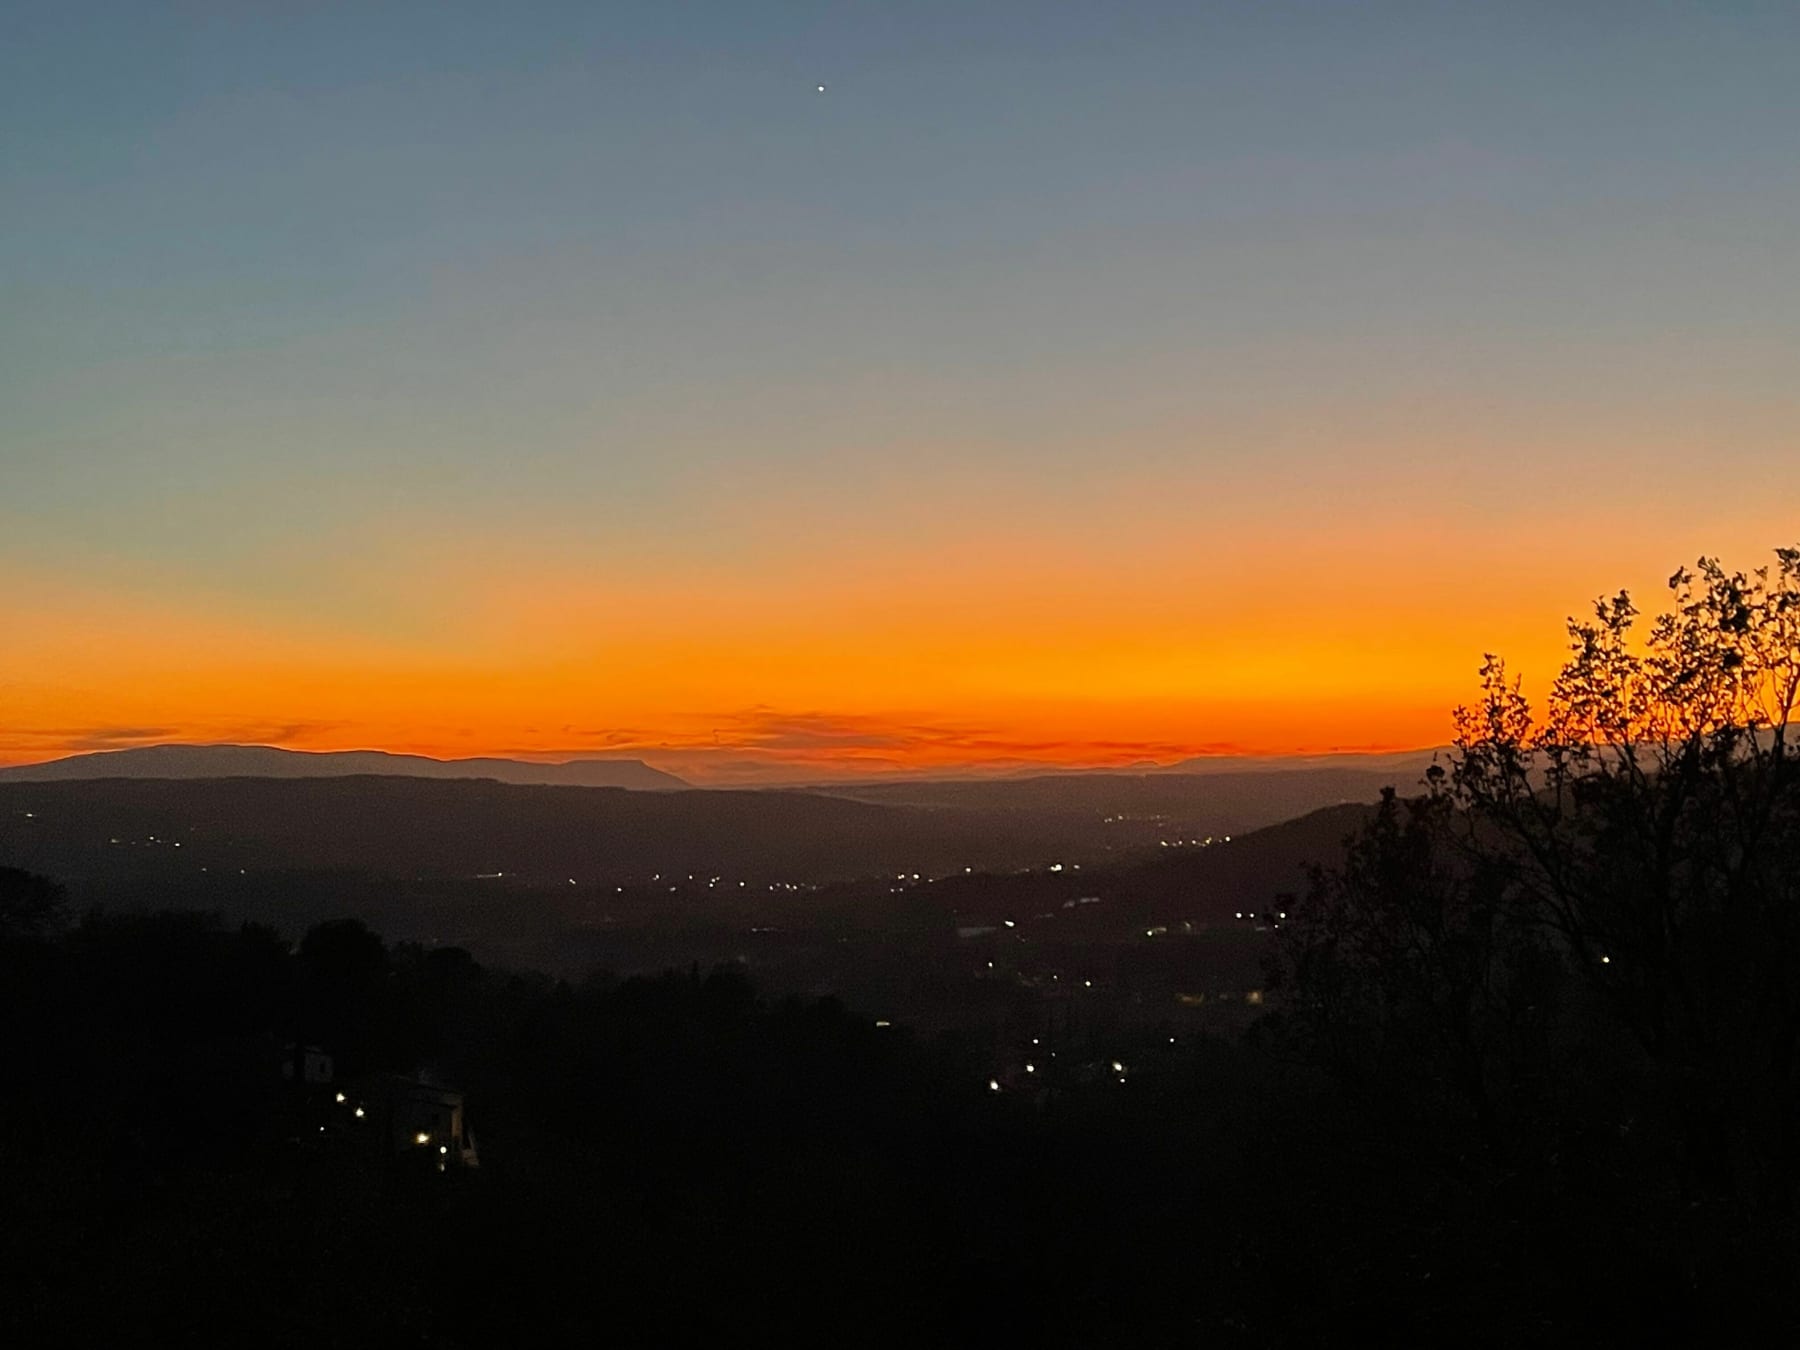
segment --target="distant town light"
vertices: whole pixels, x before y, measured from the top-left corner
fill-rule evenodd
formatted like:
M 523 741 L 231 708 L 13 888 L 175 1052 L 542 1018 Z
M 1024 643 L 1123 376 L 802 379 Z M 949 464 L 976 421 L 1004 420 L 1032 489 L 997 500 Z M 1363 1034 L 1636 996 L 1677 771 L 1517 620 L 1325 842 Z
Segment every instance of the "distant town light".
M 366 1114 L 364 1108 L 359 1106 L 354 1110 L 354 1116 L 359 1119 L 364 1118 Z
M 438 1152 L 442 1155 L 447 1155 L 448 1151 L 447 1145 L 439 1145 Z
M 429 1144 L 430 1139 L 429 1133 L 424 1132 L 420 1132 L 415 1135 L 415 1143 L 421 1145 Z
M 1610 964 L 1610 956 L 1602 955 L 1600 959 L 1602 964 Z
M 1027 1063 L 1024 1067 L 1027 1073 L 1035 1073 L 1035 1065 L 1031 1063 Z
M 998 1093 L 1001 1090 L 999 1082 L 994 1079 L 990 1079 L 988 1083 L 989 1091 Z
M 1112 1070 L 1116 1073 L 1124 1073 L 1124 1067 L 1122 1062 L 1115 1060 L 1111 1063 Z
M 335 1101 L 340 1104 L 344 1103 L 346 1100 L 346 1096 L 342 1091 L 335 1094 Z

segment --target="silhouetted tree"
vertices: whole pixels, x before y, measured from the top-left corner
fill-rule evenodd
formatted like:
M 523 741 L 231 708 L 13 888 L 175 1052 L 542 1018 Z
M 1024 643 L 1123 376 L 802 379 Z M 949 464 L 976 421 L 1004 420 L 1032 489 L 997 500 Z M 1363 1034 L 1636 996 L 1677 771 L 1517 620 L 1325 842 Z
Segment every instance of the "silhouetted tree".
M 1672 606 L 1654 620 L 1641 647 L 1631 639 L 1639 613 L 1626 593 L 1596 603 L 1591 621 L 1569 621 L 1570 655 L 1538 716 L 1496 656 L 1483 665 L 1481 703 L 1458 711 L 1455 753 L 1433 789 L 1461 809 L 1469 851 L 1504 871 L 1510 900 L 1523 919 L 1556 936 L 1573 967 L 1609 1005 L 1653 1062 L 1681 1120 L 1690 1179 L 1785 1211 L 1793 1204 L 1800 1135 L 1800 779 L 1791 725 L 1800 696 L 1800 549 L 1781 549 L 1772 568 L 1730 573 L 1710 557 L 1671 576 Z
M 63 922 L 67 894 L 60 885 L 48 878 L 18 868 L 0 867 L 0 937 L 36 937 L 52 932 Z
M 390 963 L 383 941 L 358 919 L 341 919 L 317 924 L 302 939 L 298 952 L 305 1002 L 303 1035 L 329 1049 L 339 1059 L 340 1071 L 353 1074 L 370 1070 L 413 1067 L 406 1062 L 416 1049 L 414 1024 L 403 987 Z
M 1348 841 L 1340 866 L 1312 869 L 1310 889 L 1282 930 L 1288 969 L 1277 976 L 1291 987 L 1288 1016 L 1323 1063 L 1372 1097 L 1433 1110 L 1434 1132 L 1442 1132 L 1445 1111 L 1472 1119 L 1487 1150 L 1498 1159 L 1507 1153 L 1518 1078 L 1543 1047 L 1552 973 L 1530 929 L 1507 923 L 1504 892 L 1495 871 L 1449 847 L 1454 805 L 1443 795 L 1402 800 L 1390 787 L 1367 825 Z
M 1623 1133 L 1640 1112 L 1665 1120 L 1679 1141 L 1684 1187 L 1788 1213 L 1800 1178 L 1800 770 L 1789 729 L 1800 697 L 1800 549 L 1781 549 L 1772 568 L 1730 573 L 1709 557 L 1671 577 L 1672 605 L 1634 642 L 1638 611 L 1626 593 L 1596 602 L 1592 620 L 1569 620 L 1570 655 L 1538 713 L 1498 656 L 1485 659 L 1478 704 L 1458 710 L 1450 762 L 1429 770 L 1425 797 L 1405 806 L 1390 796 L 1338 868 L 1318 877 L 1287 943 L 1298 1017 L 1316 1031 L 1315 1047 L 1361 1067 L 1416 1052 L 1414 1086 L 1447 1072 L 1483 1118 L 1495 1121 L 1494 1053 L 1504 1044 L 1521 1074 L 1532 1067 L 1524 1049 L 1585 1035 L 1604 1042 L 1608 1023 L 1630 1040 L 1614 1069 L 1643 1066 Z M 1558 966 L 1584 989 L 1586 1029 L 1550 1025 Z

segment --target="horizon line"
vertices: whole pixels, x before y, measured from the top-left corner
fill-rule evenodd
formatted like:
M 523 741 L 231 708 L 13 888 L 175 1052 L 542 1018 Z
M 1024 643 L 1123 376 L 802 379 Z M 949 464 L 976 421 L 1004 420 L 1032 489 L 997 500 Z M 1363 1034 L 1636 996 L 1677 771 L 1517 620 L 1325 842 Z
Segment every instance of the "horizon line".
M 70 761 L 160 750 L 258 749 L 297 756 L 377 755 L 450 766 L 484 760 L 551 768 L 593 763 L 635 764 L 694 786 L 852 787 L 884 782 L 960 781 L 1089 773 L 1121 774 L 1175 772 L 1186 764 L 1258 763 L 1276 770 L 1288 762 L 1372 759 L 1435 754 L 1443 745 L 1267 750 L 1198 748 L 1170 759 L 1141 757 L 1125 761 L 1040 759 L 1004 756 L 933 765 L 898 767 L 878 764 L 859 772 L 849 767 L 859 760 L 848 755 L 844 764 L 820 767 L 817 774 L 797 772 L 777 758 L 758 762 L 755 746 L 646 747 L 606 750 L 486 751 L 457 756 L 367 745 L 325 748 L 301 748 L 269 741 L 158 741 L 72 750 L 45 758 L 0 760 L 0 771 L 45 767 Z M 703 761 L 734 757 L 734 772 L 717 781 L 690 782 L 686 776 L 698 768 L 703 779 L 710 778 Z

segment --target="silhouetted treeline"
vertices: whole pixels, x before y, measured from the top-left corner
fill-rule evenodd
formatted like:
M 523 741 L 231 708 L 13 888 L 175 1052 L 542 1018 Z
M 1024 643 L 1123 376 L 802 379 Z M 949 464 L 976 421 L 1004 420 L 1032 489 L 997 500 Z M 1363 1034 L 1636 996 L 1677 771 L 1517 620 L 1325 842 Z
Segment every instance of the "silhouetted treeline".
M 711 1337 L 911 1343 L 1023 1336 L 1053 1345 L 1118 1338 L 1333 1345 L 1355 1336 L 1608 1341 L 1782 1313 L 1786 1289 L 1767 1280 L 1787 1249 L 1745 1219 L 1719 1220 L 1717 1261 L 1685 1265 L 1660 1193 L 1636 1198 L 1577 1154 L 1546 1172 L 1493 1163 L 1439 1111 L 1414 1109 L 1439 1089 L 1424 1078 L 1379 1102 L 1288 1056 L 1286 1038 L 1267 1032 L 1131 1054 L 1128 1074 L 1043 1094 L 989 1088 L 988 1046 L 881 1026 L 831 1000 L 765 999 L 733 968 L 570 983 L 483 968 L 460 950 L 389 946 L 355 921 L 318 925 L 292 948 L 265 930 L 176 913 L 87 919 L 55 937 L 11 938 L 0 951 L 5 1026 L 6 1325 L 39 1344 L 164 1339 L 270 1344 L 509 1344 L 604 1338 L 628 1345 Z M 378 1071 L 424 1072 L 464 1090 L 483 1161 L 474 1175 L 412 1175 L 313 1141 L 278 1064 L 290 1043 L 329 1048 L 341 1083 Z M 1614 1129 L 1603 1086 L 1588 1107 L 1595 1132 Z

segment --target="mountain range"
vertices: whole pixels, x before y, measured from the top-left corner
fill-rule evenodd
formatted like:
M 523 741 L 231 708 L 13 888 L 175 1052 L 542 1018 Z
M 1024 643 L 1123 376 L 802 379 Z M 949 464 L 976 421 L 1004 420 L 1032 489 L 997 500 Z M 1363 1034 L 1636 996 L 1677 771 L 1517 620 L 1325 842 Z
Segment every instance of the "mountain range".
M 0 768 L 0 782 L 32 782 L 104 779 L 319 778 L 367 775 L 439 779 L 489 779 L 510 784 L 672 790 L 690 786 L 683 780 L 633 759 L 596 758 L 546 763 L 487 757 L 445 760 L 373 750 L 312 752 L 257 745 L 159 745 L 77 755 L 37 764 Z

